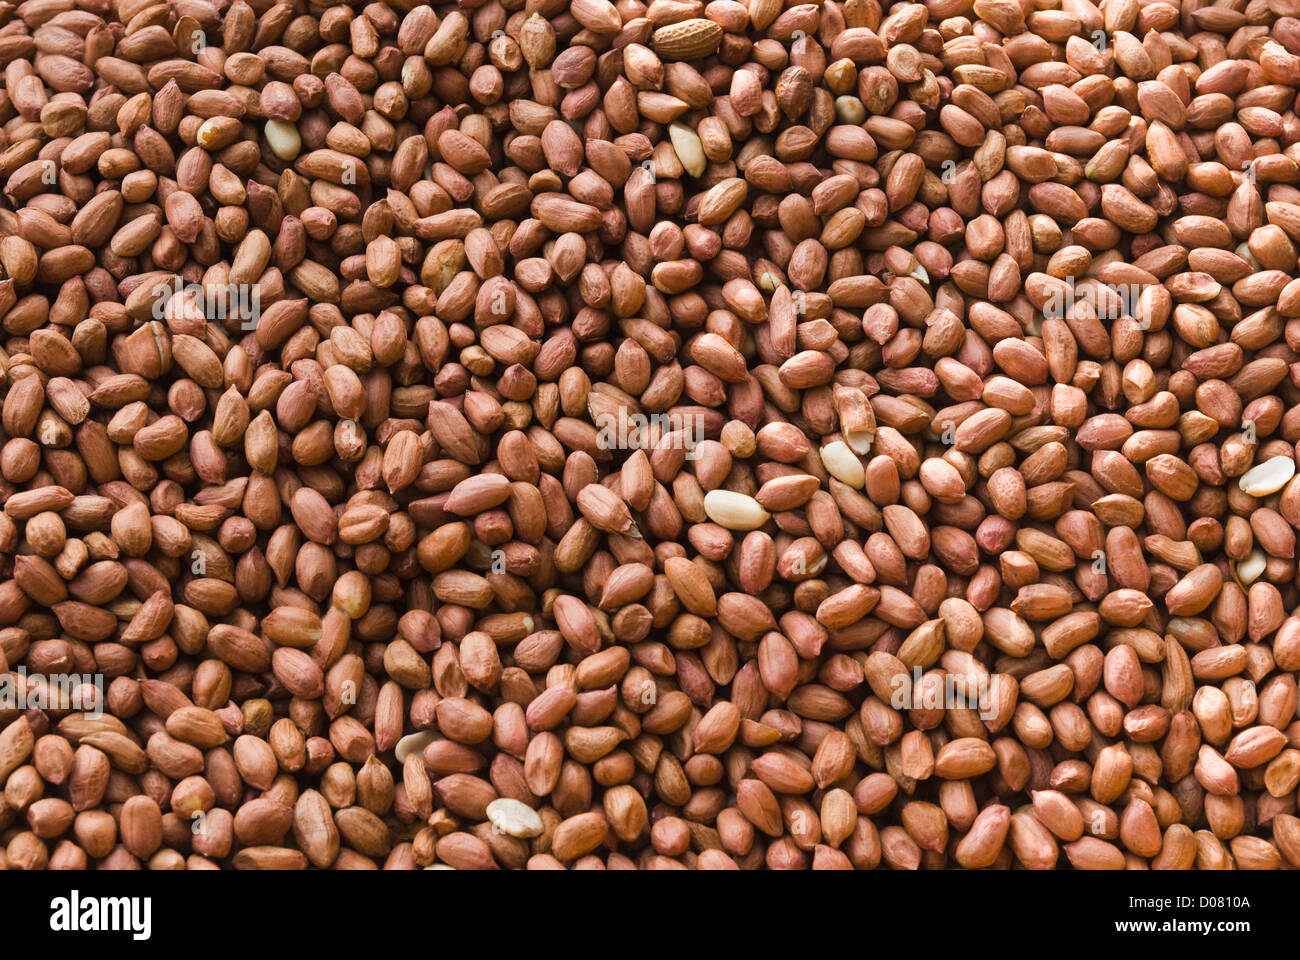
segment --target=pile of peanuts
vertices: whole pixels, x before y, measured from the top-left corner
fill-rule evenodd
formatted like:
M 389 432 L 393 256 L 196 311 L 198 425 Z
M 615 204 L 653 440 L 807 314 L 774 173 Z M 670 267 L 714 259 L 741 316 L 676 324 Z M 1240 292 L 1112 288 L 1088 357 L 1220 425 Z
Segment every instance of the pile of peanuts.
M 10 869 L 1300 869 L 1297 564 L 1300 517 L 1300 0 L 709 0 L 392 0 L 329 5 L 293 0 L 30 0 L 0 3 L 0 499 L 0 866 Z

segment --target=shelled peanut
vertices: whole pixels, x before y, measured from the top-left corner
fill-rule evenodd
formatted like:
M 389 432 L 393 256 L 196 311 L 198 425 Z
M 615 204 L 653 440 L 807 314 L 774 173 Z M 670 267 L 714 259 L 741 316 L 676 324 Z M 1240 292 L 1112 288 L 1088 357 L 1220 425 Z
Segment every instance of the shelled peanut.
M 0 701 L 0 864 L 12 869 L 763 869 L 1267 869 L 1300 867 L 1297 565 L 1300 415 L 1300 7 L 1292 0 L 1091 0 L 778 3 L 774 0 L 478 0 L 473 4 L 29 0 L 0 6 L 0 393 L 0 675 L 26 702 Z

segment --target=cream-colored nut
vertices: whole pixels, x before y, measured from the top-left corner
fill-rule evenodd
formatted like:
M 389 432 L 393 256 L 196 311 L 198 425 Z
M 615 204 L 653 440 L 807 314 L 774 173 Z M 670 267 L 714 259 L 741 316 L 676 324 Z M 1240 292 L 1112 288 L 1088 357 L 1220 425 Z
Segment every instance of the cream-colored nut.
M 1278 455 L 1254 467 L 1241 476 L 1238 482 L 1241 490 L 1250 496 L 1261 497 L 1270 495 L 1282 489 L 1296 473 L 1294 458 Z
M 395 746 L 395 756 L 398 763 L 403 763 L 408 756 L 417 752 L 422 753 L 425 747 L 435 741 L 443 738 L 434 731 L 420 731 L 401 738 Z
M 273 153 L 280 159 L 286 161 L 291 161 L 297 158 L 301 150 L 301 138 L 296 125 L 283 121 L 271 119 L 266 121 L 264 130 L 267 141 Z
M 865 120 L 867 112 L 860 98 L 850 95 L 843 95 L 836 98 L 834 105 L 836 119 L 842 124 L 859 125 Z
M 220 129 L 219 125 L 214 119 L 210 119 L 203 122 L 199 127 L 195 135 L 197 144 L 202 147 L 209 148 L 214 147 L 218 142 L 220 135 L 219 131 Z
M 1242 588 L 1249 588 L 1263 574 L 1266 567 L 1266 556 L 1262 550 L 1255 548 L 1248 557 L 1235 564 L 1235 576 Z
M 752 497 L 731 491 L 717 489 L 710 491 L 704 497 L 704 508 L 710 519 L 724 528 L 735 531 L 749 531 L 757 529 L 770 519 L 770 514 Z
M 838 480 L 857 489 L 862 489 L 865 485 L 865 469 L 859 458 L 844 441 L 835 441 L 822 447 L 820 451 L 821 460 L 828 472 Z
M 487 805 L 486 812 L 495 830 L 516 838 L 530 838 L 538 836 L 543 832 L 544 825 L 537 812 L 522 802 L 511 798 L 498 798 Z
M 1242 241 L 1234 251 L 1237 255 L 1246 261 L 1250 266 L 1253 272 L 1257 272 L 1263 269 L 1251 250 L 1248 241 Z
M 863 456 L 869 453 L 874 442 L 875 430 L 860 429 L 856 430 L 850 429 L 844 429 L 847 444 L 853 452 Z
M 681 123 L 672 123 L 669 127 L 670 141 L 675 152 L 684 169 L 693 177 L 700 177 L 706 168 L 707 162 L 702 143 L 695 131 Z
M 442 863 L 435 863 L 424 868 L 424 870 L 432 870 L 455 871 L 456 869 L 448 864 Z

